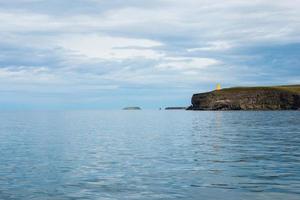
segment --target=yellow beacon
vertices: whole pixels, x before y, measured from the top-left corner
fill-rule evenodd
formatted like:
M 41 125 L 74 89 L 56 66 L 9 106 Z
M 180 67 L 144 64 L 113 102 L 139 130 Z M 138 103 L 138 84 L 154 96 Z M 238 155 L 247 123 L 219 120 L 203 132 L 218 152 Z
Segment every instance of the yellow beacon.
M 217 84 L 216 89 L 217 90 L 221 90 L 221 84 Z

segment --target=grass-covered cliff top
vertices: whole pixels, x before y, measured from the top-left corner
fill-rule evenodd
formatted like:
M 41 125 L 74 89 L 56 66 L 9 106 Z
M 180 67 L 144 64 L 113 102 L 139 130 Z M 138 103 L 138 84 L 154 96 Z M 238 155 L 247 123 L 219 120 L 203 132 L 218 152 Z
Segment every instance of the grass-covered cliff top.
M 242 92 L 249 91 L 249 92 L 257 90 L 275 90 L 286 91 L 288 92 L 300 94 L 300 85 L 286 85 L 282 86 L 267 86 L 249 87 L 241 87 L 225 88 L 221 90 L 215 92 L 222 93 L 231 93 Z
M 279 86 L 274 88 L 276 88 L 285 90 L 293 92 L 300 93 L 300 85 L 292 85 L 288 86 Z

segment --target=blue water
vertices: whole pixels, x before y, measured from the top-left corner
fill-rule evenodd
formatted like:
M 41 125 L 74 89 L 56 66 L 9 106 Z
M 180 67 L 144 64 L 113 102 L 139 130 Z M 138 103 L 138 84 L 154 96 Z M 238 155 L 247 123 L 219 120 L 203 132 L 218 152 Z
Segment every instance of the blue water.
M 164 199 L 214 199 L 231 200 L 235 199 L 252 200 L 300 199 L 300 112 L 211 112 L 165 111 L 88 111 L 10 112 L 0 112 L 0 199 L 8 200 L 12 199 L 16 200 L 33 199 L 37 200 L 52 199 L 62 200 L 69 199 L 99 199 L 103 200 L 124 199 Z

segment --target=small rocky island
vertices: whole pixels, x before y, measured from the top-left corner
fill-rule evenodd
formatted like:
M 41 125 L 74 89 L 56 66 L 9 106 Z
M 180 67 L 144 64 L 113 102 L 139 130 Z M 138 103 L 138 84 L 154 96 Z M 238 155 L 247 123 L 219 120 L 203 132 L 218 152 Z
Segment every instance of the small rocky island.
M 186 110 L 300 110 L 300 85 L 290 85 L 288 86 L 262 87 L 239 87 L 222 89 L 218 89 L 210 92 L 204 93 L 194 94 L 191 101 L 192 105 Z
M 188 108 L 186 107 L 166 107 L 165 110 L 185 110 Z
M 141 110 L 141 108 L 136 106 L 132 106 L 134 107 L 126 107 L 122 109 L 124 110 Z

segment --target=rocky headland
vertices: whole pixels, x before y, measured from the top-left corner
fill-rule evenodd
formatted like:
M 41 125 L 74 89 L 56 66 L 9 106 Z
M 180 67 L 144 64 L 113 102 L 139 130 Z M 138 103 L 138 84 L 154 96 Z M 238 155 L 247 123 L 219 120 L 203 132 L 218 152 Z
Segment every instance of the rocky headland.
M 243 87 L 229 88 L 218 90 L 213 91 L 205 93 L 194 94 L 191 101 L 192 105 L 186 110 L 300 110 L 300 85 L 290 85 L 288 86 L 262 87 Z

